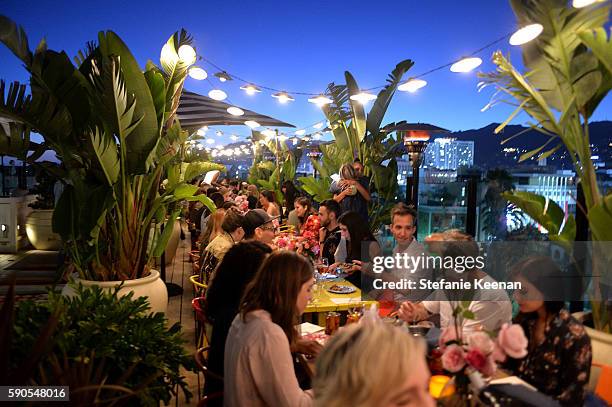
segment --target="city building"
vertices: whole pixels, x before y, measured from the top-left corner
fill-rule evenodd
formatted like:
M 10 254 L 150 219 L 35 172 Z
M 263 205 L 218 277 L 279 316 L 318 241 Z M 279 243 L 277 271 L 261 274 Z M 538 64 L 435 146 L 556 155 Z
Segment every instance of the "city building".
M 422 168 L 434 168 L 442 170 L 455 170 L 461 166 L 472 166 L 474 162 L 474 141 L 457 140 L 456 138 L 446 137 L 439 137 L 429 143 L 425 151 L 425 157 L 423 161 Z

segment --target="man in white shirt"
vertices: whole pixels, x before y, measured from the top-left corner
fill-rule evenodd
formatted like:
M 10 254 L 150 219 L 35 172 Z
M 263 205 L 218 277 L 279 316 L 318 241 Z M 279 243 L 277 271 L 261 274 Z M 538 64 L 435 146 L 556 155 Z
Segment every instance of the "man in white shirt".
M 506 322 L 511 322 L 512 314 L 512 308 L 510 300 L 506 292 L 502 289 L 492 289 L 480 290 L 474 289 L 454 291 L 450 298 L 445 290 L 437 290 L 430 296 L 428 301 L 418 303 L 407 301 L 402 304 L 398 312 L 399 317 L 409 323 L 424 320 L 435 314 L 440 314 L 440 327 L 444 329 L 454 323 L 453 310 L 463 302 L 470 301 L 466 309 L 465 305 L 462 310 L 471 312 L 472 317 L 468 318 L 457 316 L 459 323 L 464 333 L 479 330 L 495 332 Z M 476 258 L 479 254 L 478 246 L 471 236 L 455 230 L 434 234 L 427 238 L 426 242 L 436 244 L 442 256 L 449 257 L 468 256 Z M 455 270 L 448 270 L 445 276 L 448 281 L 463 279 L 468 281 L 476 279 L 481 279 L 483 283 L 495 283 L 493 279 L 481 270 L 475 268 L 458 274 Z

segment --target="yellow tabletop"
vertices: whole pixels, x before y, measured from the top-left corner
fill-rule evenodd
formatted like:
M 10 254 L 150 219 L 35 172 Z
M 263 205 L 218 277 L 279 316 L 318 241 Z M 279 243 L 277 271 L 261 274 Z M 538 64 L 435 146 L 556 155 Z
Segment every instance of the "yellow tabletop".
M 321 286 L 313 295 L 313 299 L 309 303 L 304 313 L 319 313 L 317 323 L 323 327 L 325 324 L 325 313 L 331 311 L 347 311 L 352 307 L 363 305 L 369 306 L 378 302 L 370 300 L 362 301 L 361 296 L 362 294 L 360 289 L 356 287 L 351 283 L 343 279 L 339 279 L 332 281 L 327 281 L 319 283 Z M 330 293 L 327 289 L 334 285 L 341 285 L 354 287 L 357 291 L 347 294 L 338 294 Z

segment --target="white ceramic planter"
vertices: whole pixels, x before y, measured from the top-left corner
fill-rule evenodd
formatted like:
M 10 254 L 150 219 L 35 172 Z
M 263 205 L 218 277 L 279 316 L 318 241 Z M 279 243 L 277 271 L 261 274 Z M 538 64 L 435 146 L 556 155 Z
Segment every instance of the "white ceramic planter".
M 168 304 L 168 295 L 165 283 L 161 279 L 158 270 L 151 270 L 150 276 L 132 280 L 126 280 L 118 293 L 119 297 L 126 295 L 132 291 L 134 294 L 133 298 L 144 297 L 148 297 L 152 312 L 166 312 Z M 98 286 L 109 291 L 121 284 L 121 281 L 101 281 L 83 280 L 73 275 L 77 283 L 82 283 L 85 287 Z M 68 296 L 73 296 L 76 294 L 74 289 L 70 286 L 66 285 L 61 293 Z
M 27 216 L 25 224 L 26 232 L 29 241 L 35 249 L 51 251 L 58 250 L 61 248 L 61 237 L 52 231 L 52 223 L 53 209 L 48 210 L 35 209 Z
M 592 352 L 593 354 L 592 361 L 601 364 L 608 365 L 612 365 L 612 334 L 610 334 L 587 327 L 585 327 L 586 330 L 591 339 Z M 589 384 L 589 389 L 594 389 L 597 383 L 601 369 L 595 367 L 591 369 L 591 374 Z

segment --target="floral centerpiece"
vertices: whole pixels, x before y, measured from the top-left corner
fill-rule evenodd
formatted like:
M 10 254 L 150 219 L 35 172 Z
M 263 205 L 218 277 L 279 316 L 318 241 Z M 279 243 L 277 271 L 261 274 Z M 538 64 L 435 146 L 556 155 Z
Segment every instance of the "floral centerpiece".
M 278 248 L 295 251 L 308 257 L 314 259 L 320 254 L 320 246 L 317 237 L 311 232 L 306 231 L 301 235 L 296 235 L 289 233 L 280 233 L 275 239 L 275 244 Z
M 235 197 L 234 202 L 239 210 L 244 214 L 245 213 L 249 210 L 247 196 L 243 195 L 239 195 Z
M 491 378 L 497 370 L 498 363 L 505 362 L 508 357 L 518 359 L 525 357 L 527 353 L 528 341 L 521 325 L 505 323 L 496 336 L 486 331 L 476 331 L 469 333 L 463 333 L 461 327 L 457 324 L 451 325 L 442 331 L 438 343 L 441 356 L 442 367 L 453 376 L 458 397 L 468 397 L 470 391 L 469 387 L 470 381 L 477 390 L 485 385 L 484 378 Z M 462 307 L 460 305 L 455 311 L 455 315 L 470 313 L 466 307 L 461 311 Z

